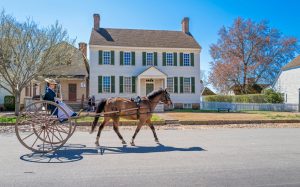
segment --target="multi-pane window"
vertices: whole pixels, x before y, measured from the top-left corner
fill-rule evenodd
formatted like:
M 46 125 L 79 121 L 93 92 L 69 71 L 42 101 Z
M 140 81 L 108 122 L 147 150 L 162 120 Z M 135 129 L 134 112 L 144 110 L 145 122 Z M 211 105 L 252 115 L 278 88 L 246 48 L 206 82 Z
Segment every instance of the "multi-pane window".
M 124 78 L 123 82 L 124 80 L 123 86 L 124 92 L 127 93 L 131 93 L 132 91 L 132 77 L 124 77 Z
M 184 109 L 191 109 L 192 108 L 192 104 L 190 103 L 184 103 L 183 106 Z
M 183 66 L 190 66 L 191 65 L 190 62 L 190 54 L 183 54 Z
M 167 91 L 171 93 L 175 92 L 174 91 L 174 78 L 173 77 L 169 77 L 168 79 L 167 77 Z
M 124 65 L 131 65 L 131 52 L 124 52 L 124 57 L 123 55 L 124 59 Z
M 183 93 L 191 93 L 191 78 L 183 78 Z
M 103 76 L 103 92 L 106 93 L 110 93 L 111 91 L 111 77 L 109 76 Z
M 109 51 L 103 51 L 103 64 L 110 64 L 111 62 L 111 52 Z
M 173 53 L 166 53 L 166 65 L 169 66 L 173 66 Z
M 149 66 L 153 66 L 154 64 L 154 60 L 153 55 L 154 57 L 153 53 L 147 53 L 146 56 L 146 65 Z

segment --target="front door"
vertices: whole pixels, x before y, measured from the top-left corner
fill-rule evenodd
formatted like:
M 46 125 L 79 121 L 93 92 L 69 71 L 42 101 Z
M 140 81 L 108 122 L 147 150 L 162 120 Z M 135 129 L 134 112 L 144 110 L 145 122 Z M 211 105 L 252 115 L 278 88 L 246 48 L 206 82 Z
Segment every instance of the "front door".
M 75 84 L 69 84 L 69 101 L 76 101 L 77 97 L 77 85 Z
M 146 95 L 147 95 L 153 91 L 154 89 L 154 84 L 152 83 L 146 83 Z

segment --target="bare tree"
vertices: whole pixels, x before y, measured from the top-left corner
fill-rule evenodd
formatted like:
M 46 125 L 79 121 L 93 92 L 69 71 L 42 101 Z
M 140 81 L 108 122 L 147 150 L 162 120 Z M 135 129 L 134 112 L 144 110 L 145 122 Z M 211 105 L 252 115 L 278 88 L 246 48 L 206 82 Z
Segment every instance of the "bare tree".
M 26 22 L 22 23 L 18 22 L 10 15 L 6 15 L 3 10 L 0 16 L 0 76 L 0 86 L 2 87 L 10 93 L 15 96 L 16 103 L 15 104 L 15 112 L 17 116 L 20 108 L 20 96 L 21 92 L 33 79 L 57 70 L 64 66 L 68 65 L 75 51 L 72 45 L 74 41 L 71 41 L 68 36 L 66 31 L 57 23 L 47 28 L 39 28 L 37 24 L 33 21 L 28 19 Z
M 218 91 L 227 92 L 233 86 L 241 87 L 241 93 L 247 93 L 247 84 L 258 84 L 256 83 L 272 84 L 283 65 L 284 65 L 293 58 L 299 50 L 299 46 L 296 38 L 283 36 L 277 29 L 271 28 L 269 27 L 267 22 L 263 21 L 259 23 L 256 23 L 251 20 L 245 20 L 241 18 L 237 18 L 232 26 L 228 28 L 224 27 L 220 29 L 219 34 L 220 37 L 217 43 L 210 46 L 210 53 L 214 61 L 210 63 L 211 67 L 211 72 L 209 78 L 209 80 Z M 251 82 L 246 82 L 251 79 Z
M 209 85 L 207 73 L 205 70 L 200 70 L 200 79 L 203 86 L 204 87 L 208 86 Z

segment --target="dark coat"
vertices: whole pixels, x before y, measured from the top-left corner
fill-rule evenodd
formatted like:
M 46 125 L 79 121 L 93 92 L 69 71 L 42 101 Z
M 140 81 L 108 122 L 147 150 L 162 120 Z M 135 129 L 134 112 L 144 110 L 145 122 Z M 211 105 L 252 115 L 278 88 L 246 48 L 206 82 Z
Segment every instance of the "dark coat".
M 47 86 L 44 97 L 42 98 L 45 100 L 55 102 L 56 93 L 51 89 L 48 87 Z M 55 116 L 57 113 L 57 109 L 55 112 L 54 110 L 57 108 L 53 105 L 49 105 L 48 104 L 47 109 L 51 111 L 52 114 L 53 112 L 54 111 Z
M 48 87 L 47 86 L 45 94 L 43 99 L 45 100 L 54 102 L 55 101 L 54 98 L 56 97 L 56 93 L 54 91 Z

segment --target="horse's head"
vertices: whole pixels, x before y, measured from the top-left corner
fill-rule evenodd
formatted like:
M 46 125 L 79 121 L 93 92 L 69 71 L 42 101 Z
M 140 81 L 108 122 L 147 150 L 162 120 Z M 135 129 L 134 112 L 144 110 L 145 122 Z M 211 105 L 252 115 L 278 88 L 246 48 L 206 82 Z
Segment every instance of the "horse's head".
M 160 101 L 164 103 L 165 104 L 169 105 L 169 106 L 173 104 L 171 98 L 170 99 L 170 95 L 167 90 L 168 89 L 164 89 L 161 95 Z

